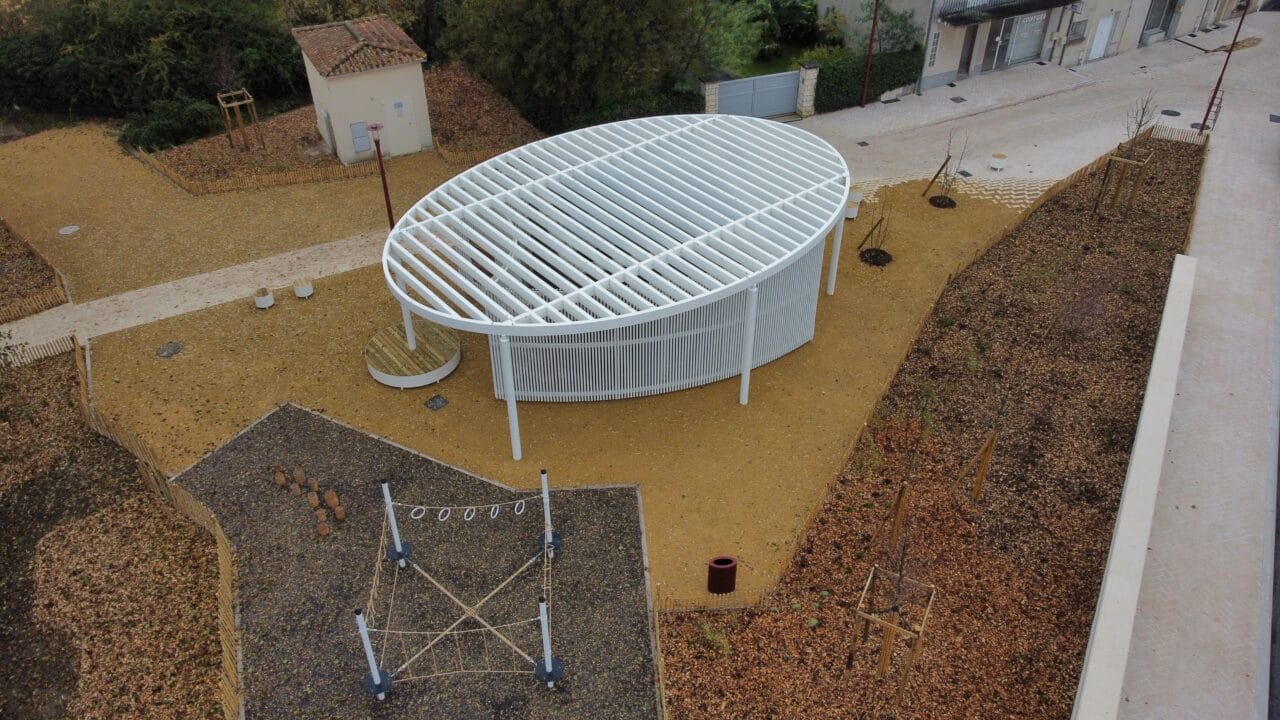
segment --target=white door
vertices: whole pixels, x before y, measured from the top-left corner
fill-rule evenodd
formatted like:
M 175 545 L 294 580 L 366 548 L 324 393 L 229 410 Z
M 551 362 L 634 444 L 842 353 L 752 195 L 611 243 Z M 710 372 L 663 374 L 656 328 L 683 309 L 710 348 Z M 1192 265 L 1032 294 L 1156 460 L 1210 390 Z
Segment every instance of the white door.
M 1095 31 L 1093 39 L 1088 56 L 1088 60 L 1095 60 L 1105 56 L 1112 32 L 1116 15 L 1110 14 L 1100 18 L 1099 23 Z

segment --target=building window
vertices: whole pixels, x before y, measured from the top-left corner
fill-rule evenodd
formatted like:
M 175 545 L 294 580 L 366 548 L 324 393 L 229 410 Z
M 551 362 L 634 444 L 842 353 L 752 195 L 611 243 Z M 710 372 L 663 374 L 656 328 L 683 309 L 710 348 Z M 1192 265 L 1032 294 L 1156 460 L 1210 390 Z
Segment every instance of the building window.
M 935 31 L 932 37 L 929 55 L 928 64 L 929 67 L 933 67 L 935 63 L 937 54 L 940 37 L 940 31 Z
M 1077 20 L 1071 22 L 1068 31 L 1066 39 L 1066 43 L 1072 43 L 1081 41 L 1085 38 L 1088 24 L 1088 18 Z

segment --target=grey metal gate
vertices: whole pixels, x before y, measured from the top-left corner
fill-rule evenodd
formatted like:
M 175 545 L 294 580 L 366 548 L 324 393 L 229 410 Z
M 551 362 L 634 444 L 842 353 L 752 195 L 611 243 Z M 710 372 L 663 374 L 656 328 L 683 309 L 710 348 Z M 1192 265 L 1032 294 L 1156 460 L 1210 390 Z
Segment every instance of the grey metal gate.
M 771 117 L 796 112 L 800 75 L 799 71 L 786 72 L 720 82 L 719 86 L 718 109 L 720 113 L 761 117 Z

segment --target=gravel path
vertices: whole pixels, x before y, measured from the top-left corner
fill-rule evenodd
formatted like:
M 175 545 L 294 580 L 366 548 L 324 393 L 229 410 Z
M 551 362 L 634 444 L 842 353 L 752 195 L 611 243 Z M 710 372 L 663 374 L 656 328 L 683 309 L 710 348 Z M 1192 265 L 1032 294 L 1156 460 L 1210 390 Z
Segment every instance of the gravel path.
M 638 497 L 633 488 L 553 491 L 553 515 L 565 544 L 552 569 L 554 655 L 563 659 L 567 673 L 554 692 L 546 690 L 527 671 L 531 668 L 484 632 L 451 637 L 400 673 L 386 702 L 379 703 L 360 689 L 365 667 L 351 610 L 367 604 L 383 530 L 380 479 L 391 477 L 397 499 L 434 505 L 495 503 L 529 497 L 529 491 L 513 492 L 293 406 L 282 407 L 176 478 L 216 514 L 237 552 L 247 717 L 503 718 L 651 719 L 659 715 Z M 416 546 L 411 559 L 468 603 L 484 596 L 536 553 L 541 507 L 535 500 L 517 517 L 509 506 L 494 519 L 485 510 L 469 523 L 458 513 L 445 522 L 401 514 L 402 536 Z M 440 631 L 459 617 L 458 609 L 410 569 L 399 571 L 392 629 Z M 306 500 L 274 485 L 270 466 L 301 467 L 322 488 L 336 490 L 348 515 L 328 537 L 320 538 Z M 482 607 L 480 615 L 496 626 L 536 617 L 542 565 L 539 561 Z M 453 676 L 409 681 L 411 675 L 456 669 L 461 655 L 467 667 L 508 667 L 525 670 L 522 674 Z M 425 644 L 421 636 L 394 636 L 382 663 L 393 671 Z M 373 627 L 385 627 L 394 564 L 384 563 Z M 534 657 L 541 655 L 535 623 L 510 629 L 510 639 Z M 479 627 L 469 619 L 459 629 Z

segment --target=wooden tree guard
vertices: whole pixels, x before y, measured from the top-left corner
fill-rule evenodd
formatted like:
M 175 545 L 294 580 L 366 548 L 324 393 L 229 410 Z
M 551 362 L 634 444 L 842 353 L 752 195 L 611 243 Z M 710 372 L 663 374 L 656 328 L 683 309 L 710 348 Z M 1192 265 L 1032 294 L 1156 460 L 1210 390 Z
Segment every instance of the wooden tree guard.
M 921 197 L 925 197 L 939 178 L 947 168 L 952 157 L 950 154 L 947 154 L 943 162 L 924 190 L 921 194 Z
M 970 497 L 974 500 L 978 499 L 984 486 L 986 478 L 998 437 L 998 431 L 993 428 L 988 433 L 976 455 L 964 466 L 960 473 L 961 478 L 967 477 L 977 467 L 977 473 L 970 491 Z
M 892 514 L 893 518 L 891 526 L 889 542 L 892 547 L 898 544 L 905 519 L 908 502 L 908 484 L 904 482 L 900 485 L 898 493 L 892 508 Z
M 871 229 L 866 234 L 857 248 L 860 252 L 863 248 L 872 237 L 881 227 L 884 220 L 883 214 L 876 220 Z
M 906 640 L 909 650 L 899 670 L 899 678 L 895 694 L 895 702 L 899 704 L 912 667 L 921 657 L 924 645 L 924 634 L 936 592 L 934 586 L 873 566 L 870 572 L 855 610 L 857 617 L 860 642 L 865 643 L 869 638 L 872 625 L 883 631 L 877 666 L 877 677 L 886 679 L 890 670 L 894 648 L 898 638 Z M 889 583 L 889 587 L 895 587 L 900 581 L 904 589 L 904 596 L 913 592 L 918 596 L 928 595 L 922 602 L 924 609 L 918 620 L 904 616 L 905 598 L 884 609 L 873 608 L 871 603 L 881 582 Z
M 256 104 L 251 94 L 245 88 L 234 91 L 216 94 L 223 119 L 229 143 L 232 148 L 236 147 L 236 131 L 238 131 L 242 149 L 251 150 L 254 138 L 249 134 L 249 127 L 254 128 L 258 144 L 265 150 L 266 146 L 256 110 Z M 248 114 L 248 126 L 245 121 L 245 114 Z M 232 120 L 233 110 L 235 119 L 234 126 Z M 245 107 L 244 113 L 240 110 Z
M 1101 187 L 1095 200 L 1094 213 L 1100 212 L 1116 207 L 1123 197 L 1125 213 L 1131 208 L 1138 191 L 1145 179 L 1149 162 L 1154 155 L 1154 150 L 1149 150 L 1143 159 L 1133 159 L 1113 154 L 1109 156 Z

